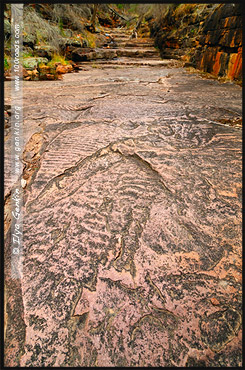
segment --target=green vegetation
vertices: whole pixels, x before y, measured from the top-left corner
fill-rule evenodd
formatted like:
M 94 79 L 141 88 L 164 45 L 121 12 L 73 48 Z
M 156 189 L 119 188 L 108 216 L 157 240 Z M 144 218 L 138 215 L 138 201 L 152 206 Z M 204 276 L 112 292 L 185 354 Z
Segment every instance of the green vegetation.
M 26 58 L 33 57 L 33 53 L 29 52 L 23 52 L 22 56 L 24 57 L 22 58 Z
M 197 6 L 197 4 L 181 4 L 177 6 L 173 14 L 177 19 L 182 17 L 188 14 L 190 14 L 194 11 Z
M 4 57 L 4 71 L 8 71 L 9 70 L 11 66 L 8 59 L 6 55 Z
M 56 54 L 54 54 L 51 60 L 47 64 L 47 66 L 54 67 L 55 65 L 55 63 L 61 63 L 62 65 L 66 65 L 70 64 L 68 60 L 66 60 L 63 56 Z
M 58 26 L 61 31 L 63 31 L 63 21 L 60 17 L 59 19 Z
M 137 11 L 138 5 L 139 4 L 130 4 L 129 11 L 131 13 L 135 13 Z
M 96 44 L 95 39 L 95 35 L 87 31 L 85 33 L 85 39 L 87 40 L 88 44 L 89 47 L 91 48 L 95 48 Z

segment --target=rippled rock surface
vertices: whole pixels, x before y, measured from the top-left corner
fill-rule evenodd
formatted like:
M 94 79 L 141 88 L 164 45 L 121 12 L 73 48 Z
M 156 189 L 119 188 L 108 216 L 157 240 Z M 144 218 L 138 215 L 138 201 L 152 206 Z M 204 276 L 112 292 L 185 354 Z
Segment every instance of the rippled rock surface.
M 188 74 L 181 68 L 139 66 L 123 67 L 106 65 L 96 68 L 86 64 L 86 70 L 64 76 L 64 80 L 53 82 L 48 81 L 24 82 L 24 176 L 28 184 L 24 191 L 24 240 L 23 277 L 21 281 L 12 281 L 10 274 L 10 246 L 8 233 L 6 245 L 7 324 L 6 331 L 6 366 L 46 366 L 136 366 L 241 366 L 241 129 L 218 123 L 220 119 L 233 119 L 241 116 L 241 88 L 232 84 L 223 84 Z M 7 176 L 5 185 L 10 189 L 11 183 Z M 9 86 L 6 82 L 6 97 L 8 100 Z

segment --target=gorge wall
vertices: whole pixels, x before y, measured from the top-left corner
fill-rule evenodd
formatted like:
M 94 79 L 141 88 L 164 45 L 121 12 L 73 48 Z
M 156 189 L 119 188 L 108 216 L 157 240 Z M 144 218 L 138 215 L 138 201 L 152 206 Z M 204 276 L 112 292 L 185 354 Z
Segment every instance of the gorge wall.
M 151 25 L 151 34 L 155 39 L 155 44 L 160 50 L 162 58 L 173 58 L 185 60 L 187 66 L 193 66 L 193 67 L 220 77 L 224 77 L 241 83 L 242 79 L 242 4 L 181 4 L 177 6 L 173 4 L 169 6 L 166 12 L 157 20 L 152 20 Z

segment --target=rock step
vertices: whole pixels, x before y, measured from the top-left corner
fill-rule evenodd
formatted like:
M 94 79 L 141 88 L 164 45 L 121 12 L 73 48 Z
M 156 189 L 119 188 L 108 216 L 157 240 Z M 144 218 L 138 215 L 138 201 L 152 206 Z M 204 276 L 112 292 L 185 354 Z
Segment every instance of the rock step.
M 125 47 L 134 47 L 141 48 L 154 47 L 154 43 L 152 42 L 126 42 L 125 45 Z
M 119 35 L 132 34 L 132 31 L 130 30 L 125 30 L 125 28 L 121 29 L 114 29 L 106 30 L 106 32 L 112 34 L 117 35 L 117 34 Z
M 139 43 L 139 44 L 142 43 L 146 43 L 144 42 L 149 43 L 147 42 L 151 43 L 154 43 L 154 40 L 151 38 L 141 38 L 143 39 L 138 38 L 122 37 L 113 37 L 113 40 L 117 42 L 121 41 L 125 41 Z
M 138 45 L 140 46 L 134 45 L 129 45 L 126 43 L 120 43 L 118 44 L 114 44 L 113 48 L 119 49 L 123 48 L 130 49 L 137 49 L 141 50 L 146 49 L 153 49 L 158 50 L 156 49 L 155 49 L 154 45 L 150 44 L 144 45 Z
M 172 65 L 177 63 L 177 61 L 172 59 L 170 60 L 159 60 L 159 58 L 155 58 L 151 57 L 150 59 L 146 59 L 142 60 L 131 58 L 130 59 L 122 57 L 115 60 L 96 60 L 96 65 L 100 65 L 108 67 L 117 66 L 117 65 L 130 66 L 134 65 L 141 66 L 149 66 L 154 67 L 165 66 L 172 66 Z M 87 66 L 91 66 L 91 62 L 82 62 L 77 64 L 82 67 Z
M 114 42 L 114 45 L 112 47 L 88 48 L 78 48 L 70 46 L 66 56 L 67 58 L 72 60 L 75 62 L 94 61 L 100 59 L 110 60 L 122 57 L 135 58 L 160 58 L 159 51 L 154 47 L 154 43 L 152 39 L 148 37 L 143 37 L 135 39 L 130 39 L 132 32 L 126 31 L 123 28 L 120 32 L 116 31 L 110 31 L 105 34 L 110 35 Z
M 135 47 L 139 48 L 146 47 L 144 48 L 150 47 L 154 47 L 154 42 L 150 41 L 152 42 L 140 42 L 132 41 L 134 42 L 127 40 L 129 41 L 113 41 L 118 45 L 122 45 L 124 47 Z
M 140 49 L 140 48 L 136 49 L 132 48 L 95 48 L 97 49 L 73 48 L 75 49 L 70 51 L 69 55 L 67 54 L 68 58 L 74 61 L 75 63 L 85 61 L 101 59 L 112 59 L 120 57 L 137 58 L 150 58 L 159 57 L 159 51 L 154 48 L 144 48 Z
M 129 40 L 131 35 L 117 35 L 109 34 L 112 39 L 113 37 L 113 40 L 123 40 L 121 41 L 125 40 Z
M 113 37 L 113 41 L 119 46 L 119 45 L 123 47 L 149 47 L 147 46 L 153 47 L 154 45 L 154 40 L 151 38 L 144 38 L 130 39 L 129 37 L 121 38 L 123 37 L 117 38 Z
M 130 38 L 131 34 L 119 34 L 121 35 L 109 33 L 108 34 L 115 39 L 118 38 L 123 39 Z
M 122 48 L 120 49 L 115 49 L 116 52 L 119 57 L 121 56 L 128 57 L 142 57 L 159 56 L 159 52 L 156 49 L 152 48 L 143 49 L 137 48 L 139 49 L 127 48 Z

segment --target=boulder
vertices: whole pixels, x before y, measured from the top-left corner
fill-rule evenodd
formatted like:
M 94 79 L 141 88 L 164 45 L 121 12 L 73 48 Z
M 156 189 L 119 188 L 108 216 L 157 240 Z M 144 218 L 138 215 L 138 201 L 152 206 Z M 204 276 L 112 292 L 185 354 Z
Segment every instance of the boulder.
M 70 47 L 70 50 L 66 53 L 66 57 L 74 62 L 82 62 L 91 60 L 102 59 L 110 59 L 117 58 L 117 54 L 116 50 L 110 49 L 102 49 L 82 48 L 74 48 Z
M 34 35 L 25 33 L 23 36 L 23 46 L 27 46 L 33 49 L 34 49 L 34 45 L 36 44 L 36 40 L 37 41 L 35 36 Z
M 76 47 L 81 47 L 84 45 L 81 43 L 82 42 L 76 39 L 71 39 L 67 38 L 65 42 L 65 47 L 73 46 Z
M 95 59 L 95 54 L 94 49 L 90 48 L 80 48 L 82 47 L 77 48 L 70 46 L 67 50 L 66 56 L 70 59 L 75 62 L 87 61 L 90 60 Z
M 56 50 L 52 47 L 48 45 L 37 45 L 35 46 L 34 47 L 35 55 L 38 55 L 36 56 L 41 57 L 51 59 L 52 56 Z
M 37 57 L 30 57 L 28 58 L 24 58 L 23 61 L 23 67 L 30 70 L 35 69 L 38 65 L 39 64 L 46 64 L 48 63 L 48 59 L 47 58 Z

